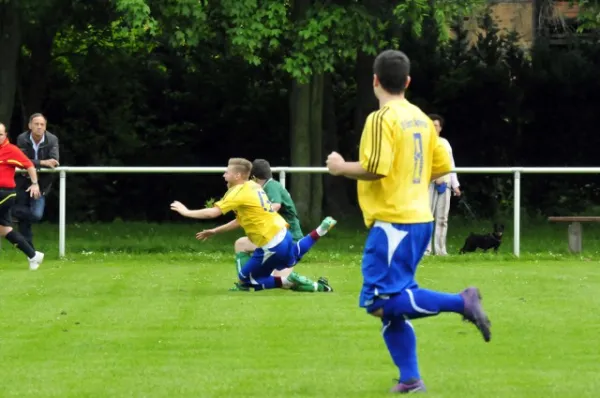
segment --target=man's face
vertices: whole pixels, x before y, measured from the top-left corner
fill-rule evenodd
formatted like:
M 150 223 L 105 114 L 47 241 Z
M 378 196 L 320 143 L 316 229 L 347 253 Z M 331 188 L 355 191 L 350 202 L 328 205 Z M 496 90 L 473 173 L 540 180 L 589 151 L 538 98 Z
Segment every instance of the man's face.
M 435 129 L 439 136 L 442 130 L 442 128 L 439 120 L 434 120 L 433 122 Z
M 7 133 L 4 125 L 0 124 L 0 145 L 2 145 L 5 141 L 7 137 Z
M 44 117 L 40 116 L 33 118 L 31 122 L 29 124 L 29 128 L 34 136 L 34 137 L 38 138 L 42 136 L 46 130 L 46 121 Z
M 227 183 L 227 187 L 230 188 L 241 178 L 241 174 L 235 170 L 236 169 L 232 166 L 228 166 L 223 176 L 224 178 Z

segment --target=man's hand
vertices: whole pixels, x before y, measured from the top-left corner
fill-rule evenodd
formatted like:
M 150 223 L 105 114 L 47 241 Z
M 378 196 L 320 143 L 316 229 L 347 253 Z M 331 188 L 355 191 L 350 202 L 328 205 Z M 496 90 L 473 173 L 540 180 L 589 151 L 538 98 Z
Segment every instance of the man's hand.
M 47 160 L 42 160 L 40 161 L 40 165 L 45 167 L 52 168 L 59 166 L 59 162 L 55 159 L 45 159 Z
M 210 237 L 216 234 L 216 233 L 215 229 L 210 229 L 208 230 L 204 230 L 196 234 L 196 239 L 201 241 L 205 241 L 206 240 Z
M 174 201 L 170 206 L 171 210 L 175 211 L 182 215 L 183 216 L 188 216 L 190 212 L 190 210 L 184 205 L 180 202 L 178 201 Z
M 326 164 L 330 174 L 335 175 L 333 176 L 338 176 L 342 174 L 342 170 L 345 163 L 344 158 L 338 153 L 334 151 L 327 157 Z
M 460 197 L 461 196 L 461 192 L 459 187 L 454 187 L 456 188 L 453 188 L 454 193 L 456 197 Z
M 30 193 L 30 197 L 37 199 L 41 196 L 39 186 L 38 184 L 33 184 L 28 187 L 26 191 Z

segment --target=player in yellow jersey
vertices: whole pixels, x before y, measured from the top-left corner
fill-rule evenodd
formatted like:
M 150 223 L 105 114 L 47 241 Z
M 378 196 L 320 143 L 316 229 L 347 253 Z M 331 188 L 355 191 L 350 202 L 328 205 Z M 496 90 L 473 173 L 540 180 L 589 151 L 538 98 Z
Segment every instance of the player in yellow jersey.
M 449 173 L 452 169 L 448 153 L 440 143 L 432 121 L 416 106 L 405 99 L 404 93 L 410 82 L 410 61 L 404 53 L 389 49 L 378 55 L 374 62 L 374 92 L 379 101 L 380 109 L 368 115 L 360 142 L 358 162 L 347 162 L 335 151 L 328 156 L 327 166 L 331 174 L 358 180 L 358 199 L 369 234 L 365 245 L 362 264 L 363 284 L 360 296 L 360 305 L 370 314 L 383 319 L 382 335 L 393 360 L 400 372 L 400 379 L 391 392 L 408 393 L 426 390 L 419 372 L 416 350 L 416 339 L 413 327 L 409 320 L 436 315 L 442 312 L 454 312 L 476 325 L 487 342 L 491 339 L 490 323 L 482 307 L 478 288 L 470 287 L 457 294 L 442 293 L 420 288 L 415 279 L 416 268 L 423 256 L 432 232 L 433 218 L 430 208 L 428 188 L 431 181 Z
M 253 181 L 249 181 L 252 165 L 247 159 L 231 158 L 224 176 L 229 189 L 221 200 L 215 203 L 215 207 L 198 210 L 190 210 L 177 200 L 171 204 L 171 209 L 186 217 L 201 219 L 212 219 L 232 211 L 236 214 L 235 220 L 216 228 L 202 231 L 196 234 L 197 239 L 204 240 L 215 234 L 242 227 L 249 239 L 257 248 L 238 272 L 239 282 L 234 290 L 248 290 L 252 287 L 256 290 L 280 288 L 302 291 L 331 291 L 330 287 L 321 280 L 314 282 L 293 272 L 286 277 L 272 276 L 273 270 L 282 270 L 295 265 L 312 246 L 337 223 L 333 218 L 327 217 L 318 228 L 295 243 L 288 229 L 288 225 L 281 215 L 273 210 L 266 194 L 260 185 Z

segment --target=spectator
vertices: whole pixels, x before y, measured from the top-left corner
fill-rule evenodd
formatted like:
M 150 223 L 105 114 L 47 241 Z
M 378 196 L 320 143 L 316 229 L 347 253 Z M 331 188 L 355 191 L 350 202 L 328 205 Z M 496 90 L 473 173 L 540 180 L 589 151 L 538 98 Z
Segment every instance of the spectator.
M 444 256 L 448 255 L 446 245 L 448 225 L 448 219 L 451 197 L 451 189 L 457 197 L 461 195 L 460 186 L 456 173 L 453 172 L 436 180 L 431 184 L 429 189 L 431 208 L 435 221 L 434 233 L 424 254 L 428 255 L 432 254 L 432 241 L 433 239 L 434 254 Z M 442 116 L 435 114 L 428 115 L 433 122 L 439 136 L 444 126 L 444 120 Z M 447 139 L 440 136 L 440 141 L 446 148 L 450 156 L 453 170 L 455 168 L 455 164 L 452 152 L 452 148 Z
M 59 164 L 59 139 L 53 134 L 46 131 L 47 119 L 40 113 L 34 113 L 29 119 L 29 130 L 19 135 L 16 143 L 19 148 L 33 163 L 36 169 L 47 168 L 56 168 Z M 29 176 L 20 173 L 16 176 L 17 192 L 16 204 L 13 209 L 13 216 L 19 221 L 19 230 L 30 245 L 34 248 L 33 241 L 32 224 L 41 221 L 45 208 L 45 199 L 51 189 L 54 177 L 54 173 L 39 173 L 39 186 L 41 195 L 37 198 L 31 197 L 26 191 L 30 184 Z

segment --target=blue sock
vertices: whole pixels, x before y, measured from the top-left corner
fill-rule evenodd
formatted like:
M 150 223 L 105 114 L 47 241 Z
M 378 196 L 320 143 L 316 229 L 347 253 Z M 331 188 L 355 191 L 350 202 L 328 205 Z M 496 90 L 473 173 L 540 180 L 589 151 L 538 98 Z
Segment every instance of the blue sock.
M 383 325 L 382 332 L 383 337 L 394 363 L 399 369 L 400 373 L 399 380 L 403 383 L 409 383 L 420 380 L 417 357 L 416 346 L 416 337 L 412 325 L 403 319 L 399 318 L 387 319 L 382 320 Z
M 301 260 L 304 255 L 313 247 L 318 240 L 319 236 L 316 231 L 312 231 L 311 233 L 305 236 L 296 243 L 295 253 L 297 262 Z
M 408 289 L 386 301 L 383 307 L 384 311 L 384 317 L 390 319 L 407 317 L 413 319 L 436 315 L 442 312 L 452 312 L 462 314 L 464 310 L 464 300 L 460 294 L 454 294 L 444 293 L 418 288 L 416 289 Z

